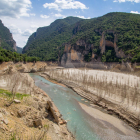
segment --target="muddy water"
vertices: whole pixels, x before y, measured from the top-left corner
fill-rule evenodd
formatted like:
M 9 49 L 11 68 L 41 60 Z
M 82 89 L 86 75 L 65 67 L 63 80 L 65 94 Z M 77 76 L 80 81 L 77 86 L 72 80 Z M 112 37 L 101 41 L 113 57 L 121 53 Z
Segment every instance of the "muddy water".
M 72 90 L 66 87 L 61 86 L 50 82 L 38 75 L 34 74 L 30 74 L 30 76 L 34 79 L 36 86 L 37 86 L 43 90 L 48 94 L 59 110 L 63 117 L 63 119 L 67 120 L 68 122 L 67 126 L 69 130 L 70 131 L 75 135 L 76 139 L 77 140 L 139 140 L 140 138 L 139 134 L 134 130 L 125 124 L 123 124 L 127 127 L 126 131 L 127 129 L 131 130 L 132 134 L 130 135 L 126 135 L 108 122 L 103 121 L 94 118 L 88 114 L 80 107 L 79 102 L 80 102 L 87 105 L 88 107 L 90 104 L 91 103 L 86 103 L 87 100 L 82 101 L 81 99 L 83 99 Z

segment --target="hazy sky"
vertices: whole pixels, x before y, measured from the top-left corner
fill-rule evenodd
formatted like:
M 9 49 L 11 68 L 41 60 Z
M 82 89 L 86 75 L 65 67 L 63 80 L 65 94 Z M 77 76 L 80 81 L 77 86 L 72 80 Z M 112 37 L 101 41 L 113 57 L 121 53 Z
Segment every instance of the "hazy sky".
M 35 32 L 38 27 L 47 26 L 52 22 L 57 19 L 59 18 L 63 18 L 69 16 L 74 16 L 84 18 L 92 18 L 104 15 L 105 14 L 111 12 L 125 12 L 130 13 L 140 14 L 140 0 L 0 0 L 0 18 L 5 26 L 7 26 L 10 30 L 13 35 L 14 40 L 17 42 L 17 46 L 22 47 L 24 47 L 26 43 L 29 36 L 34 32 Z

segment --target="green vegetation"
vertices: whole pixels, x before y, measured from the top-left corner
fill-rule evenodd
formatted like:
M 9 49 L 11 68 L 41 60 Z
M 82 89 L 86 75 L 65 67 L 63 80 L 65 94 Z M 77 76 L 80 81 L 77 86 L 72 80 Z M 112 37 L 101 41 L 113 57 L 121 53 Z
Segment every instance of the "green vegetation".
M 39 61 L 39 58 L 37 57 L 32 56 L 34 57 L 30 57 L 25 54 L 20 54 L 16 52 L 12 52 L 8 50 L 4 49 L 3 50 L 0 46 L 0 63 L 3 62 L 13 61 L 14 62 L 34 62 Z
M 87 62 L 90 62 L 91 61 L 92 53 L 93 52 L 89 52 L 88 54 L 84 56 L 84 60 Z
M 64 50 L 64 46 L 63 44 L 68 42 L 73 35 L 73 29 L 75 25 L 73 25 L 82 19 L 75 17 L 70 17 L 63 19 L 59 19 L 54 22 L 49 26 L 47 27 L 43 27 L 38 29 L 37 32 L 32 34 L 29 39 L 26 46 L 23 49 L 23 53 L 27 53 L 28 56 L 36 56 L 40 58 L 40 60 L 46 61 L 53 60 L 51 61 L 55 61 L 58 59 L 58 55 L 60 55 L 62 54 Z
M 17 53 L 23 54 L 22 53 L 22 51 L 23 49 L 19 47 L 15 47 L 17 48 Z
M 102 62 L 119 62 L 122 60 L 118 58 L 117 59 L 116 54 L 114 48 L 108 47 L 106 47 L 106 51 L 102 56 L 102 60 L 101 58 Z
M 0 89 L 0 96 L 2 97 L 6 97 L 10 99 L 14 98 L 13 97 L 12 93 L 10 91 L 2 89 Z M 25 97 L 31 96 L 27 94 L 16 93 L 15 96 L 17 99 L 21 100 Z
M 14 51 L 13 46 L 14 48 L 15 42 L 12 37 L 12 35 L 7 27 L 4 26 L 1 20 L 0 21 L 0 46 L 5 49 L 12 51 Z
M 58 59 L 58 54 L 60 58 L 64 49 L 64 44 L 66 43 L 70 43 L 74 46 L 76 42 L 79 38 L 80 39 L 84 40 L 87 44 L 93 44 L 95 49 L 95 54 L 100 55 L 100 50 L 99 48 L 100 44 L 99 44 L 102 32 L 105 32 L 105 38 L 110 41 L 114 43 L 114 37 L 113 32 L 117 37 L 117 47 L 118 45 L 119 49 L 122 49 L 127 56 L 128 54 L 131 61 L 132 59 L 132 62 L 140 62 L 139 56 L 140 50 L 140 29 L 139 31 L 140 25 L 140 15 L 133 14 L 129 13 L 124 13 L 118 12 L 114 13 L 109 13 L 101 17 L 90 19 L 81 19 L 73 17 L 68 17 L 64 19 L 57 20 L 50 25 L 51 26 L 39 28 L 36 33 L 32 34 L 29 39 L 27 44 L 23 50 L 24 54 L 26 51 L 28 56 L 36 56 L 43 60 L 47 61 L 48 60 L 52 60 L 57 61 Z M 102 60 L 110 62 L 115 61 L 120 61 L 115 55 L 113 50 L 107 50 L 103 57 L 102 55 Z M 89 62 L 90 56 L 89 54 L 89 57 L 85 56 L 85 60 Z

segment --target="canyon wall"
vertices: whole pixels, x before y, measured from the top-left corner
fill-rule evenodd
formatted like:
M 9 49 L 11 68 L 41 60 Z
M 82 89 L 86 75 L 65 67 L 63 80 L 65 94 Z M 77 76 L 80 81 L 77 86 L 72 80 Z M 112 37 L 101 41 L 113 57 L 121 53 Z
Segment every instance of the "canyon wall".
M 122 59 L 122 58 L 126 58 L 126 56 L 122 50 L 119 50 L 118 46 L 117 48 L 117 35 L 113 32 L 115 31 L 110 31 L 102 32 L 102 34 L 100 30 L 95 32 L 99 32 L 100 35 L 101 33 L 100 45 L 99 47 L 100 51 L 100 55 L 94 54 L 93 49 L 95 48 L 93 44 L 89 44 L 85 42 L 85 41 L 81 39 L 77 40 L 75 44 L 73 45 L 69 44 L 71 43 L 65 44 L 65 47 L 63 55 L 61 59 L 61 66 L 68 68 L 76 68 L 85 67 L 95 69 L 108 69 L 119 68 L 119 70 L 129 71 L 133 71 L 132 67 L 131 69 L 131 64 L 122 62 L 122 64 L 120 64 L 117 62 L 105 63 L 101 62 L 101 57 L 106 51 L 106 47 L 109 47 L 114 48 L 115 54 L 116 52 L 116 57 Z M 108 33 L 113 34 L 114 38 L 114 41 L 107 40 L 106 41 L 105 36 Z M 84 57 L 90 53 L 91 53 L 91 60 L 88 62 L 87 63 L 84 59 Z

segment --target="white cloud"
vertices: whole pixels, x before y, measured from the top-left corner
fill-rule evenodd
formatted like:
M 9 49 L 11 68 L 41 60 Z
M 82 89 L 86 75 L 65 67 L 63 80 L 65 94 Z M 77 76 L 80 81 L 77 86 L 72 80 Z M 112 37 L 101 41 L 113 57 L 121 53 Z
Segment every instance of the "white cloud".
M 4 25 L 9 28 L 11 33 L 12 33 L 13 37 L 17 44 L 17 46 L 22 47 L 24 47 L 26 43 L 25 40 L 28 40 L 29 36 L 34 32 L 36 31 L 38 27 L 41 27 L 50 25 L 54 20 L 53 15 L 52 18 L 50 18 L 46 20 L 42 19 L 43 18 L 38 18 L 36 17 L 31 20 L 30 18 L 11 18 L 9 21 L 9 18 L 6 18 L 2 17 L 1 19 Z
M 140 14 L 138 11 L 132 11 L 129 13 Z
M 26 29 L 22 34 L 22 36 L 29 36 L 35 31 L 28 29 Z
M 23 16 L 25 17 L 29 17 L 31 15 L 27 12 L 31 9 L 29 8 L 32 8 L 31 4 L 32 4 L 30 0 L 0 0 L 0 16 L 3 17 L 8 17 L 19 18 Z
M 118 3 L 127 2 L 131 2 L 140 3 L 140 0 L 115 0 L 112 2 L 120 2 Z
M 77 16 L 77 17 L 85 19 L 90 19 L 90 17 L 86 18 L 83 16 Z
M 37 29 L 39 26 L 34 24 L 33 23 L 30 27 L 33 29 Z
M 55 2 L 53 3 L 46 3 L 42 6 L 45 8 L 54 9 L 60 11 L 64 9 L 83 9 L 81 10 L 86 9 L 88 9 L 85 4 L 82 3 L 78 1 L 72 0 L 55 0 Z
M 41 18 L 49 18 L 51 16 L 44 15 L 40 15 Z
M 13 24 L 12 23 L 9 27 L 11 33 L 14 34 L 18 34 L 22 33 L 20 28 L 19 28 L 15 25 Z
M 66 16 L 59 13 L 54 15 L 54 16 L 58 18 L 65 18 Z
M 30 16 L 36 16 L 36 14 L 34 13 L 30 13 Z

